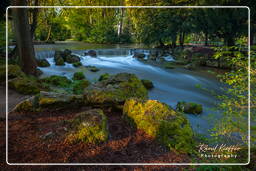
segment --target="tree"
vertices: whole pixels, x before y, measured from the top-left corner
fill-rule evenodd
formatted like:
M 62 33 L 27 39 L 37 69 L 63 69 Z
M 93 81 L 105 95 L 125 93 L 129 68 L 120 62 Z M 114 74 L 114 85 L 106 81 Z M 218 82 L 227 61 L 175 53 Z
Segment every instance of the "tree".
M 35 54 L 33 45 L 29 22 L 28 19 L 27 9 L 23 8 L 13 8 L 12 11 L 13 19 L 15 30 L 15 37 L 16 39 L 18 52 L 19 60 L 22 69 L 26 74 L 35 75 L 36 75 L 37 71 L 36 68 L 37 66 L 35 58 Z M 23 1 L 13 0 L 11 5 L 18 6 L 26 6 L 26 2 L 25 0 Z

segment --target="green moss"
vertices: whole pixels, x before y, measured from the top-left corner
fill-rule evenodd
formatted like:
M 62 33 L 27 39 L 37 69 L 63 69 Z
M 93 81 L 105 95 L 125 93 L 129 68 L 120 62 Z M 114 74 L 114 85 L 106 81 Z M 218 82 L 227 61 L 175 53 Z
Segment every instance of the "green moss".
M 82 72 L 75 72 L 72 79 L 75 80 L 81 80 L 85 79 L 84 73 Z
M 75 68 L 76 67 L 82 66 L 82 63 L 80 62 L 76 62 L 72 64 Z
M 87 80 L 77 80 L 79 81 L 75 81 L 73 84 L 73 93 L 76 94 L 81 94 L 85 91 L 83 90 L 90 85 L 90 82 Z
M 98 82 L 94 85 L 87 88 L 84 93 L 84 98 L 86 103 L 97 104 L 118 104 L 122 103 L 127 99 L 131 97 L 145 98 L 149 97 L 147 95 L 147 90 L 139 79 L 134 74 L 122 73 L 118 73 L 120 74 L 112 75 L 109 79 Z
M 60 76 L 54 75 L 53 76 L 47 77 L 40 80 L 40 82 L 42 82 L 50 84 L 56 86 L 62 87 L 66 87 L 71 86 L 69 85 L 73 82 L 64 76 Z
M 171 149 L 174 149 L 183 152 L 191 153 L 193 150 L 193 133 L 188 121 L 181 113 L 178 113 L 165 104 L 159 102 L 155 100 L 142 100 L 133 98 L 126 101 L 123 108 L 123 115 L 126 120 L 134 127 L 141 129 L 161 143 Z
M 201 104 L 197 104 L 192 102 L 188 102 L 180 101 L 182 102 L 178 102 L 176 108 L 176 110 L 186 113 L 193 114 L 198 114 L 202 113 L 203 109 Z
M 70 54 L 66 56 L 65 56 L 64 60 L 66 61 L 64 62 L 71 63 L 75 63 L 80 62 L 80 58 L 79 57 L 75 55 Z
M 17 105 L 16 104 L 15 111 L 20 112 L 25 111 L 26 112 L 33 111 L 33 105 L 31 101 L 28 100 L 24 101 L 21 103 Z
M 37 84 L 36 80 L 28 78 L 29 77 L 25 77 L 23 78 L 19 78 L 11 79 L 13 80 L 9 81 L 9 84 L 8 84 L 10 88 L 14 89 L 18 92 L 22 94 L 36 94 L 40 92 L 40 89 L 38 83 Z
M 141 81 L 145 87 L 147 90 L 148 88 L 148 90 L 153 88 L 154 86 L 152 82 L 153 81 L 142 79 Z
M 41 59 L 43 60 L 37 60 L 37 65 L 40 67 L 49 67 L 50 65 L 50 63 L 45 59 Z
M 87 111 L 77 114 L 75 118 L 67 122 L 69 126 L 69 133 L 66 139 L 69 142 L 73 143 L 80 142 L 96 144 L 102 142 L 106 141 L 108 138 L 107 123 L 107 119 L 102 110 L 98 109 L 93 109 L 88 111 Z
M 110 76 L 110 74 L 106 73 L 105 73 L 101 75 L 98 80 L 100 81 L 107 80 Z

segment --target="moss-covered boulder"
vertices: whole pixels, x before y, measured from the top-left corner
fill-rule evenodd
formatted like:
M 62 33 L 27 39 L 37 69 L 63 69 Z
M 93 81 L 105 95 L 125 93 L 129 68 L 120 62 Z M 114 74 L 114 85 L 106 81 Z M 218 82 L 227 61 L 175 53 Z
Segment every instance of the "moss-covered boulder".
M 76 80 L 78 81 L 74 81 L 73 84 L 73 93 L 76 94 L 83 94 L 85 88 L 89 86 L 90 84 L 91 83 L 87 80 Z
M 174 149 L 180 152 L 191 153 L 193 150 L 193 134 L 192 130 L 188 121 L 182 114 L 175 111 L 167 105 L 159 102 L 155 100 L 144 100 L 132 98 L 126 101 L 123 108 L 123 116 L 126 121 L 132 126 L 143 131 L 164 145 L 170 148 L 170 149 Z
M 11 88 L 22 94 L 28 94 L 28 95 L 32 94 L 36 94 L 40 92 L 39 84 L 38 83 L 35 79 L 27 77 L 17 77 L 19 78 L 15 78 L 9 81 L 8 80 L 8 84 L 9 88 Z
M 113 105 L 118 104 L 123 104 L 125 100 L 131 97 L 146 98 L 148 97 L 147 90 L 142 83 L 140 79 L 139 80 L 135 74 L 124 73 L 120 73 L 115 75 L 111 75 L 108 79 L 100 81 L 95 84 L 92 85 L 85 89 L 84 94 L 84 99 L 86 103 L 97 104 Z
M 25 100 L 17 105 L 15 108 L 16 111 L 19 112 L 36 111 L 45 110 L 52 110 L 71 109 L 75 109 L 82 106 L 83 104 L 83 96 L 76 95 L 70 94 L 61 93 L 47 92 L 42 91 L 37 95 L 32 97 L 28 100 Z
M 50 65 L 50 63 L 45 59 L 40 59 L 42 60 L 37 60 L 37 65 L 40 67 L 49 67 Z
M 98 81 L 101 81 L 109 79 L 110 75 L 111 74 L 105 73 L 103 74 L 99 77 Z
M 92 72 L 98 72 L 99 70 L 97 67 L 93 66 L 86 66 L 86 68 Z
M 175 69 L 175 64 L 172 62 L 167 62 L 164 64 L 164 68 L 169 69 Z
M 66 122 L 68 129 L 68 134 L 66 140 L 71 143 L 83 142 L 86 143 L 96 144 L 107 141 L 108 137 L 107 122 L 107 117 L 106 117 L 101 109 L 93 109 L 91 110 L 85 111 L 77 114 L 73 119 L 69 120 Z
M 55 64 L 56 65 L 62 66 L 65 65 L 64 59 L 61 57 L 57 58 L 54 58 Z
M 182 102 L 178 102 L 176 106 L 176 110 L 186 113 L 191 114 L 201 114 L 203 110 L 203 108 L 201 104 L 199 104 L 191 102 L 187 102 L 181 101 Z
M 82 63 L 80 62 L 76 62 L 72 64 L 74 67 L 78 67 L 82 66 Z
M 85 79 L 85 76 L 83 72 L 75 72 L 72 79 L 75 80 L 80 80 Z
M 47 77 L 40 79 L 40 82 L 42 82 L 53 85 L 53 86 L 66 87 L 71 86 L 69 85 L 73 82 L 72 81 L 68 79 L 68 78 L 64 76 L 53 75 L 49 77 Z
M 185 69 L 191 70 L 195 70 L 197 66 L 197 63 L 193 62 L 194 63 L 190 63 L 184 66 Z
M 75 63 L 80 62 L 80 57 L 76 56 L 78 55 L 73 55 L 71 54 L 69 55 L 64 58 L 65 62 L 70 63 Z
M 142 83 L 145 87 L 145 88 L 149 90 L 150 89 L 154 88 L 153 82 L 149 80 L 142 79 L 141 81 Z

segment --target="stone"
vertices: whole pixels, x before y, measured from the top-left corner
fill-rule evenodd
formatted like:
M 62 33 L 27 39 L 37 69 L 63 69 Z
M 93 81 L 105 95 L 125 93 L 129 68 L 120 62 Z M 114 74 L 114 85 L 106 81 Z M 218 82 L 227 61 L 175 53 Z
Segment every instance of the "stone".
M 11 88 L 22 94 L 28 95 L 35 94 L 39 93 L 40 91 L 39 85 L 36 80 L 32 79 L 33 78 L 23 77 L 17 77 L 19 78 L 15 78 L 8 81 L 8 85 L 10 89 Z
M 37 60 L 37 65 L 40 67 L 49 67 L 50 65 L 50 63 L 45 59 L 40 59 L 42 60 Z
M 91 83 L 87 80 L 83 80 L 85 79 L 81 80 L 74 81 L 73 86 L 73 93 L 76 94 L 83 94 L 85 88 L 87 88 L 90 84 Z
M 167 105 L 156 100 L 143 100 L 136 98 L 132 98 L 125 101 L 123 109 L 123 118 L 134 128 L 142 130 L 147 134 L 159 142 L 167 147 L 171 150 L 175 150 L 186 153 L 192 153 L 194 149 L 193 148 L 194 144 L 193 137 L 193 133 L 188 120 L 184 117 L 182 113 L 177 112 Z
M 88 55 L 92 57 L 97 57 L 97 54 L 95 50 L 89 50 L 86 55 Z
M 70 63 L 75 63 L 80 62 L 80 57 L 79 57 L 76 55 L 69 54 L 71 55 L 67 55 L 65 58 L 65 62 Z
M 43 78 L 38 81 L 42 82 L 55 86 L 63 87 L 67 87 L 70 86 L 71 82 L 72 84 L 72 81 L 68 79 L 68 78 L 64 76 L 52 75 L 53 76 Z
M 135 58 L 144 59 L 145 58 L 145 54 L 143 53 L 141 53 L 135 52 L 133 56 Z
M 180 101 L 182 102 L 178 102 L 176 106 L 176 110 L 179 111 L 190 114 L 201 114 L 203 112 L 203 108 L 201 104 L 197 104 L 192 102 L 188 102 Z
M 75 80 L 81 80 L 85 79 L 85 76 L 83 72 L 75 72 L 72 79 Z
M 148 94 L 147 90 L 142 83 L 140 79 L 139 80 L 135 74 L 124 73 L 120 73 L 115 75 L 111 75 L 108 79 L 104 80 L 101 81 L 91 85 L 87 88 L 85 89 L 84 93 L 84 97 L 85 103 L 92 104 L 102 104 L 106 105 L 115 106 L 119 104 L 123 104 L 126 99 L 133 97 L 143 98 L 147 98 Z
M 110 74 L 106 73 L 105 73 L 101 75 L 98 80 L 100 81 L 107 80 L 110 76 Z
M 107 117 L 106 117 L 101 109 L 91 109 L 77 114 L 73 119 L 66 121 L 67 128 L 68 134 L 66 138 L 66 141 L 70 143 L 76 143 L 81 142 L 93 144 L 99 144 L 99 143 L 107 141 L 109 133 L 107 127 Z
M 74 67 L 78 67 L 82 66 L 82 64 L 79 60 L 79 62 L 76 62 L 72 64 Z
M 143 85 L 144 85 L 146 89 L 150 90 L 150 89 L 154 88 L 154 86 L 152 82 L 153 81 L 143 79 L 141 80 Z

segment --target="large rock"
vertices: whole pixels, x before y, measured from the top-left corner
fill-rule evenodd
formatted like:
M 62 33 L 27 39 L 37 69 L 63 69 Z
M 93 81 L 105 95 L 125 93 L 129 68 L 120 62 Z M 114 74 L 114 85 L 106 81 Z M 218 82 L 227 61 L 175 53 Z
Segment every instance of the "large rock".
M 50 65 L 50 63 L 45 59 L 40 59 L 42 60 L 37 60 L 37 65 L 40 67 L 49 67 Z
M 85 111 L 77 114 L 73 119 L 66 121 L 66 124 L 68 128 L 68 134 L 66 138 L 67 142 L 74 143 L 81 142 L 95 144 L 107 141 L 108 137 L 107 123 L 107 119 L 102 110 L 100 109 L 93 109 L 91 110 Z
M 143 53 L 135 52 L 133 56 L 134 58 L 143 59 L 145 58 L 145 54 Z
M 85 89 L 84 94 L 84 99 L 86 103 L 95 104 L 103 104 L 108 105 L 123 104 L 125 100 L 131 97 L 146 98 L 148 97 L 146 88 L 145 88 L 140 79 L 137 78 L 135 74 L 124 73 L 120 73 L 115 75 L 111 75 L 108 79 L 100 81 L 95 84 L 92 85 Z
M 30 95 L 32 94 L 36 94 L 40 92 L 40 88 L 39 88 L 40 86 L 36 80 L 31 78 L 25 77 L 19 77 L 12 79 L 8 81 L 8 87 L 13 89 L 22 94 Z
M 159 102 L 155 100 L 144 100 L 133 98 L 126 101 L 123 108 L 123 115 L 125 120 L 132 126 L 143 131 L 164 145 L 170 148 L 170 149 L 174 149 L 183 152 L 191 153 L 193 150 L 193 133 L 189 123 L 187 119 L 182 114 L 175 111 L 167 105 Z
M 76 56 L 78 55 L 73 55 L 69 54 L 71 55 L 67 55 L 64 60 L 66 61 L 64 62 L 71 63 L 75 63 L 80 62 L 80 57 Z
M 180 101 L 182 102 L 178 102 L 176 106 L 176 110 L 186 113 L 191 114 L 198 114 L 202 113 L 203 109 L 201 104 L 197 104 L 192 102 L 188 102 Z
M 85 76 L 83 72 L 76 72 L 73 74 L 73 78 L 71 79 L 76 80 L 81 80 L 85 79 Z
M 95 50 L 90 50 L 84 54 L 87 55 L 88 55 L 92 57 L 97 57 L 97 54 Z
M 60 93 L 48 92 L 41 91 L 39 95 L 33 96 L 29 99 L 23 101 L 17 105 L 16 106 L 14 110 L 18 112 L 25 112 L 29 111 L 33 112 L 34 111 L 38 111 L 46 109 L 48 110 L 50 109 L 54 110 L 65 109 L 75 109 L 78 107 L 82 106 L 83 104 L 82 96 L 69 94 Z

